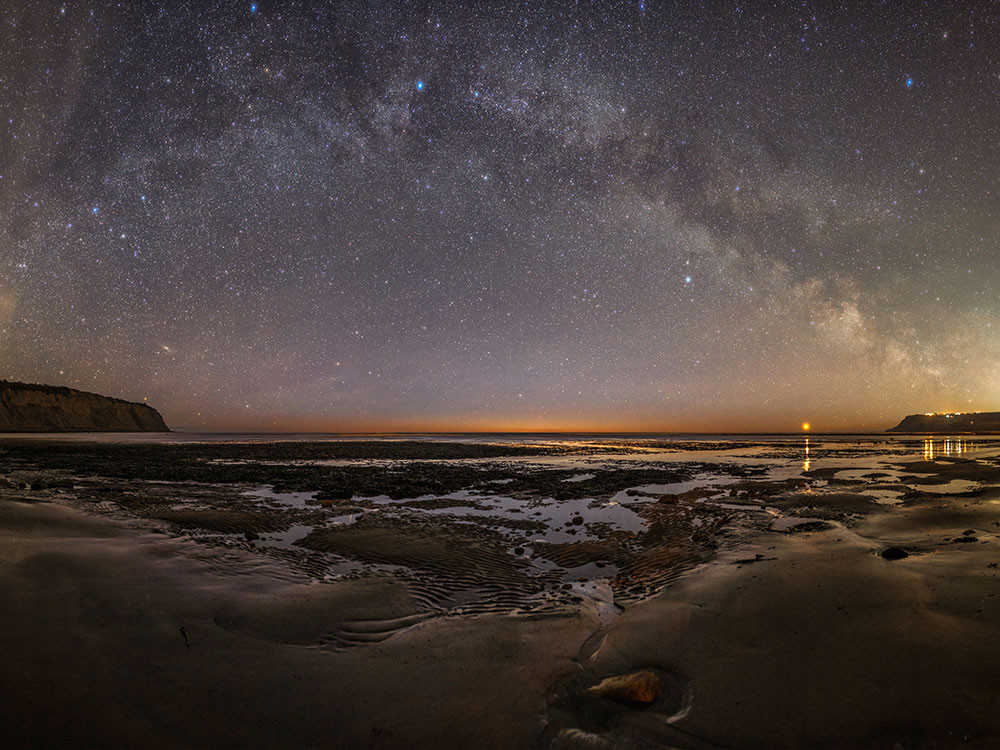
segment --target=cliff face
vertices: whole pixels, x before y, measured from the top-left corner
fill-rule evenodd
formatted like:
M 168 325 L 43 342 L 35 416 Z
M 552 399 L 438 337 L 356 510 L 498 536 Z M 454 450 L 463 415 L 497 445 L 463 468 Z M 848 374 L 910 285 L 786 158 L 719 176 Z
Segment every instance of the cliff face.
M 164 432 L 169 431 L 160 414 L 149 406 L 67 388 L 0 381 L 0 431 L 25 432 L 70 432 L 74 431 L 141 432 Z
M 891 428 L 886 432 L 929 433 L 986 432 L 1000 432 L 1000 412 L 981 412 L 979 413 L 929 414 L 919 414 L 906 416 L 897 426 Z

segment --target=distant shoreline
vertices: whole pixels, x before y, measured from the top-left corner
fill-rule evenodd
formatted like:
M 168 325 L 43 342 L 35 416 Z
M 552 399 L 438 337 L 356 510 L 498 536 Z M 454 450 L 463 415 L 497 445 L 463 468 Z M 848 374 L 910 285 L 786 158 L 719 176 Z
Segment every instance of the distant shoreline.
M 902 442 L 915 440 L 986 439 L 1000 437 L 998 432 L 908 433 L 896 432 L 844 433 L 554 433 L 503 432 L 377 433 L 270 432 L 190 432 L 173 430 L 169 432 L 82 432 L 0 432 L 0 443 L 24 441 L 36 442 L 151 443 L 171 444 L 243 442 L 289 442 L 308 443 L 331 442 L 392 442 L 396 441 L 470 443 L 614 441 L 633 442 L 656 441 L 682 444 L 731 442 L 736 443 L 766 443 L 793 440 L 806 445 L 808 440 L 841 442 L 862 441 Z

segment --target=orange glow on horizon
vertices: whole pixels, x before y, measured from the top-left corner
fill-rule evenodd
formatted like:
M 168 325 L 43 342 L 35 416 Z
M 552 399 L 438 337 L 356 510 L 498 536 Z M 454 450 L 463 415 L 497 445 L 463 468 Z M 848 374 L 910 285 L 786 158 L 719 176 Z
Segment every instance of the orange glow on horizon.
M 777 416 L 771 419 L 749 415 L 735 418 L 720 416 L 696 421 L 689 419 L 651 420 L 633 416 L 585 418 L 566 415 L 537 416 L 525 414 L 494 418 L 473 414 L 464 414 L 451 417 L 378 417 L 366 419 L 362 417 L 332 419 L 296 414 L 283 414 L 260 420 L 230 413 L 200 417 L 192 420 L 164 415 L 168 425 L 182 431 L 255 432 L 357 434 L 502 433 L 671 434 L 794 434 L 786 417 Z M 823 424 L 827 432 L 860 433 L 881 432 L 884 428 L 880 423 L 868 424 L 851 423 Z M 799 422 L 799 434 L 812 432 L 811 422 Z

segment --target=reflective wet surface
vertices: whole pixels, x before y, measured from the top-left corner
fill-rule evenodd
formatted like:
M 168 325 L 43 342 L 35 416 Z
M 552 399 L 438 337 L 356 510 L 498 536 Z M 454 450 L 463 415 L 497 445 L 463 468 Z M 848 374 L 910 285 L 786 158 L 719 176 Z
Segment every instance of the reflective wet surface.
M 8 485 L 56 495 L 99 512 L 126 517 L 200 544 L 238 548 L 277 559 L 318 580 L 386 573 L 404 578 L 419 590 L 430 609 L 465 612 L 548 608 L 579 597 L 624 602 L 647 597 L 691 569 L 758 533 L 812 533 L 850 525 L 872 513 L 950 496 L 972 496 L 999 484 L 994 457 L 1000 453 L 1000 442 L 990 438 L 906 438 L 877 436 L 615 437 L 514 437 L 360 441 L 198 440 L 193 437 L 161 443 L 12 440 L 0 441 L 0 456 Z

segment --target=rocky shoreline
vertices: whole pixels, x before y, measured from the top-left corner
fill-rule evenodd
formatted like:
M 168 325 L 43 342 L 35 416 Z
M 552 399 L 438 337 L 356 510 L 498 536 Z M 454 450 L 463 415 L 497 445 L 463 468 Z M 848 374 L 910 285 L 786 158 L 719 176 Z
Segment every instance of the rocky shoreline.
M 8 666 L 0 714 L 7 736 L 18 745 L 264 746 L 602 748 L 758 746 L 943 747 L 1000 737 L 993 675 L 1000 664 L 1000 606 L 995 595 L 1000 562 L 1000 466 L 992 455 L 922 460 L 919 444 L 880 444 L 877 460 L 856 446 L 812 447 L 809 467 L 793 463 L 795 443 L 722 450 L 713 462 L 701 452 L 642 454 L 643 446 L 622 446 L 622 456 L 550 447 L 424 443 L 230 444 L 141 445 L 5 440 L 0 444 L 0 603 L 11 616 L 0 622 L 0 656 Z

